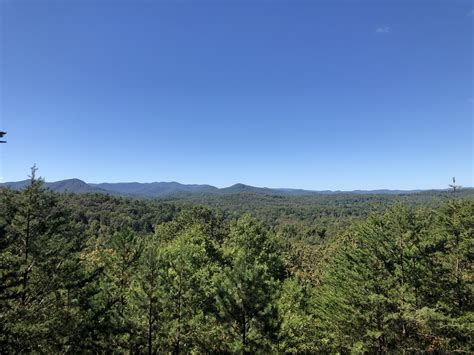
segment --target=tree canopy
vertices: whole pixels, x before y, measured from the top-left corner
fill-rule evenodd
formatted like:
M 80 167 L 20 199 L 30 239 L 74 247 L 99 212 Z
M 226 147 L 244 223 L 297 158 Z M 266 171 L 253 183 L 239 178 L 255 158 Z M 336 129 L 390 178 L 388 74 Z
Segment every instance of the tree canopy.
M 47 190 L 33 168 L 28 187 L 21 191 L 0 189 L 0 349 L 4 352 L 79 353 L 83 352 L 156 353 L 391 352 L 474 352 L 474 321 L 473 306 L 474 201 L 454 195 L 439 202 L 414 204 L 403 201 L 371 207 L 356 217 L 346 214 L 333 215 L 333 206 L 327 206 L 328 218 L 320 218 L 325 210 L 289 221 L 282 212 L 260 210 L 257 216 L 241 211 L 164 202 L 113 197 L 99 194 L 79 195 L 53 193 Z

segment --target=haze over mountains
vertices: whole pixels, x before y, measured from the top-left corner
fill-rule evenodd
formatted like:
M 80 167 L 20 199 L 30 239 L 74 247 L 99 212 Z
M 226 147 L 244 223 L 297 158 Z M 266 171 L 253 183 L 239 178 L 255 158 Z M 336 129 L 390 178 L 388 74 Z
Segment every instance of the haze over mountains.
M 68 179 L 59 181 L 45 183 L 46 188 L 56 192 L 87 193 L 104 193 L 123 196 L 152 198 L 157 197 L 167 197 L 175 195 L 204 194 L 225 194 L 254 193 L 271 195 L 290 196 L 297 196 L 329 194 L 345 193 L 360 194 L 395 194 L 414 193 L 424 191 L 422 190 L 390 190 L 386 189 L 378 190 L 331 191 L 327 190 L 320 191 L 286 188 L 276 188 L 256 187 L 239 183 L 225 188 L 219 188 L 205 184 L 183 184 L 176 182 L 163 182 L 141 183 L 136 182 L 122 183 L 87 183 L 79 179 Z M 22 189 L 29 183 L 29 179 L 24 181 L 0 183 L 0 187 L 8 187 L 14 189 Z

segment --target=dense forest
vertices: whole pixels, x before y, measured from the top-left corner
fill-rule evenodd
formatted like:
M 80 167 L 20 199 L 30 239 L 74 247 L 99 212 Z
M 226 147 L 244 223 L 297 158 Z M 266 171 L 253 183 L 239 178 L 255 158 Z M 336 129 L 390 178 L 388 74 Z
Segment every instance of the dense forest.
M 287 198 L 246 194 L 161 200 L 116 197 L 103 194 L 66 194 L 47 191 L 33 168 L 28 187 L 20 191 L 0 188 L 0 353 L 155 353 L 400 352 L 474 352 L 473 274 L 474 238 L 474 201 L 471 194 L 445 193 L 435 197 L 421 193 L 411 196 L 321 196 L 318 201 L 304 197 Z

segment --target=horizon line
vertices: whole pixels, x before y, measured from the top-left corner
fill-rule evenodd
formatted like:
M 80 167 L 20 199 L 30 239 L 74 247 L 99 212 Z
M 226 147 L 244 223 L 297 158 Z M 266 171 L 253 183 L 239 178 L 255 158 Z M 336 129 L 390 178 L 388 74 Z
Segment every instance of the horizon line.
M 112 184 L 147 184 L 170 183 L 174 183 L 186 186 L 194 185 L 197 186 L 207 186 L 219 189 L 229 188 L 237 185 L 241 185 L 254 188 L 276 190 L 299 190 L 311 192 L 335 192 L 372 191 L 379 191 L 383 190 L 388 191 L 401 191 L 405 192 L 416 191 L 445 190 L 450 190 L 449 184 L 445 187 L 406 188 L 389 188 L 385 187 L 375 188 L 332 189 L 318 189 L 294 187 L 279 187 L 259 186 L 238 182 L 228 185 L 219 186 L 207 183 L 182 183 L 176 180 L 166 181 L 153 181 L 149 182 L 131 181 L 122 181 L 110 182 L 106 181 L 100 182 L 91 182 L 77 177 L 67 178 L 53 181 L 47 180 L 43 177 L 39 176 L 46 183 L 53 183 L 71 180 L 78 180 L 89 185 Z M 0 180 L 0 185 L 27 181 L 30 179 L 22 179 L 24 180 L 8 181 L 4 181 Z M 473 189 L 474 186 L 465 186 L 459 185 L 457 189 Z

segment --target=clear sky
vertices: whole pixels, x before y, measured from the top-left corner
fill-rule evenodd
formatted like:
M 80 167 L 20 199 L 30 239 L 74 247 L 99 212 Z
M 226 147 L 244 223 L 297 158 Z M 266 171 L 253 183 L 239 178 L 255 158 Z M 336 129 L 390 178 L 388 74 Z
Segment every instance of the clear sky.
M 110 0 L 42 1 L 0 0 L 0 116 L 0 129 L 8 131 L 8 144 L 0 145 L 0 175 L 4 181 L 24 180 L 34 162 L 47 181 L 76 177 L 88 182 L 151 181 L 178 181 L 184 183 L 209 183 L 220 187 L 239 182 L 258 186 L 318 189 L 445 188 L 453 175 L 462 186 L 473 186 L 473 5 L 472 1 L 349 1 L 192 1 L 114 1 Z

